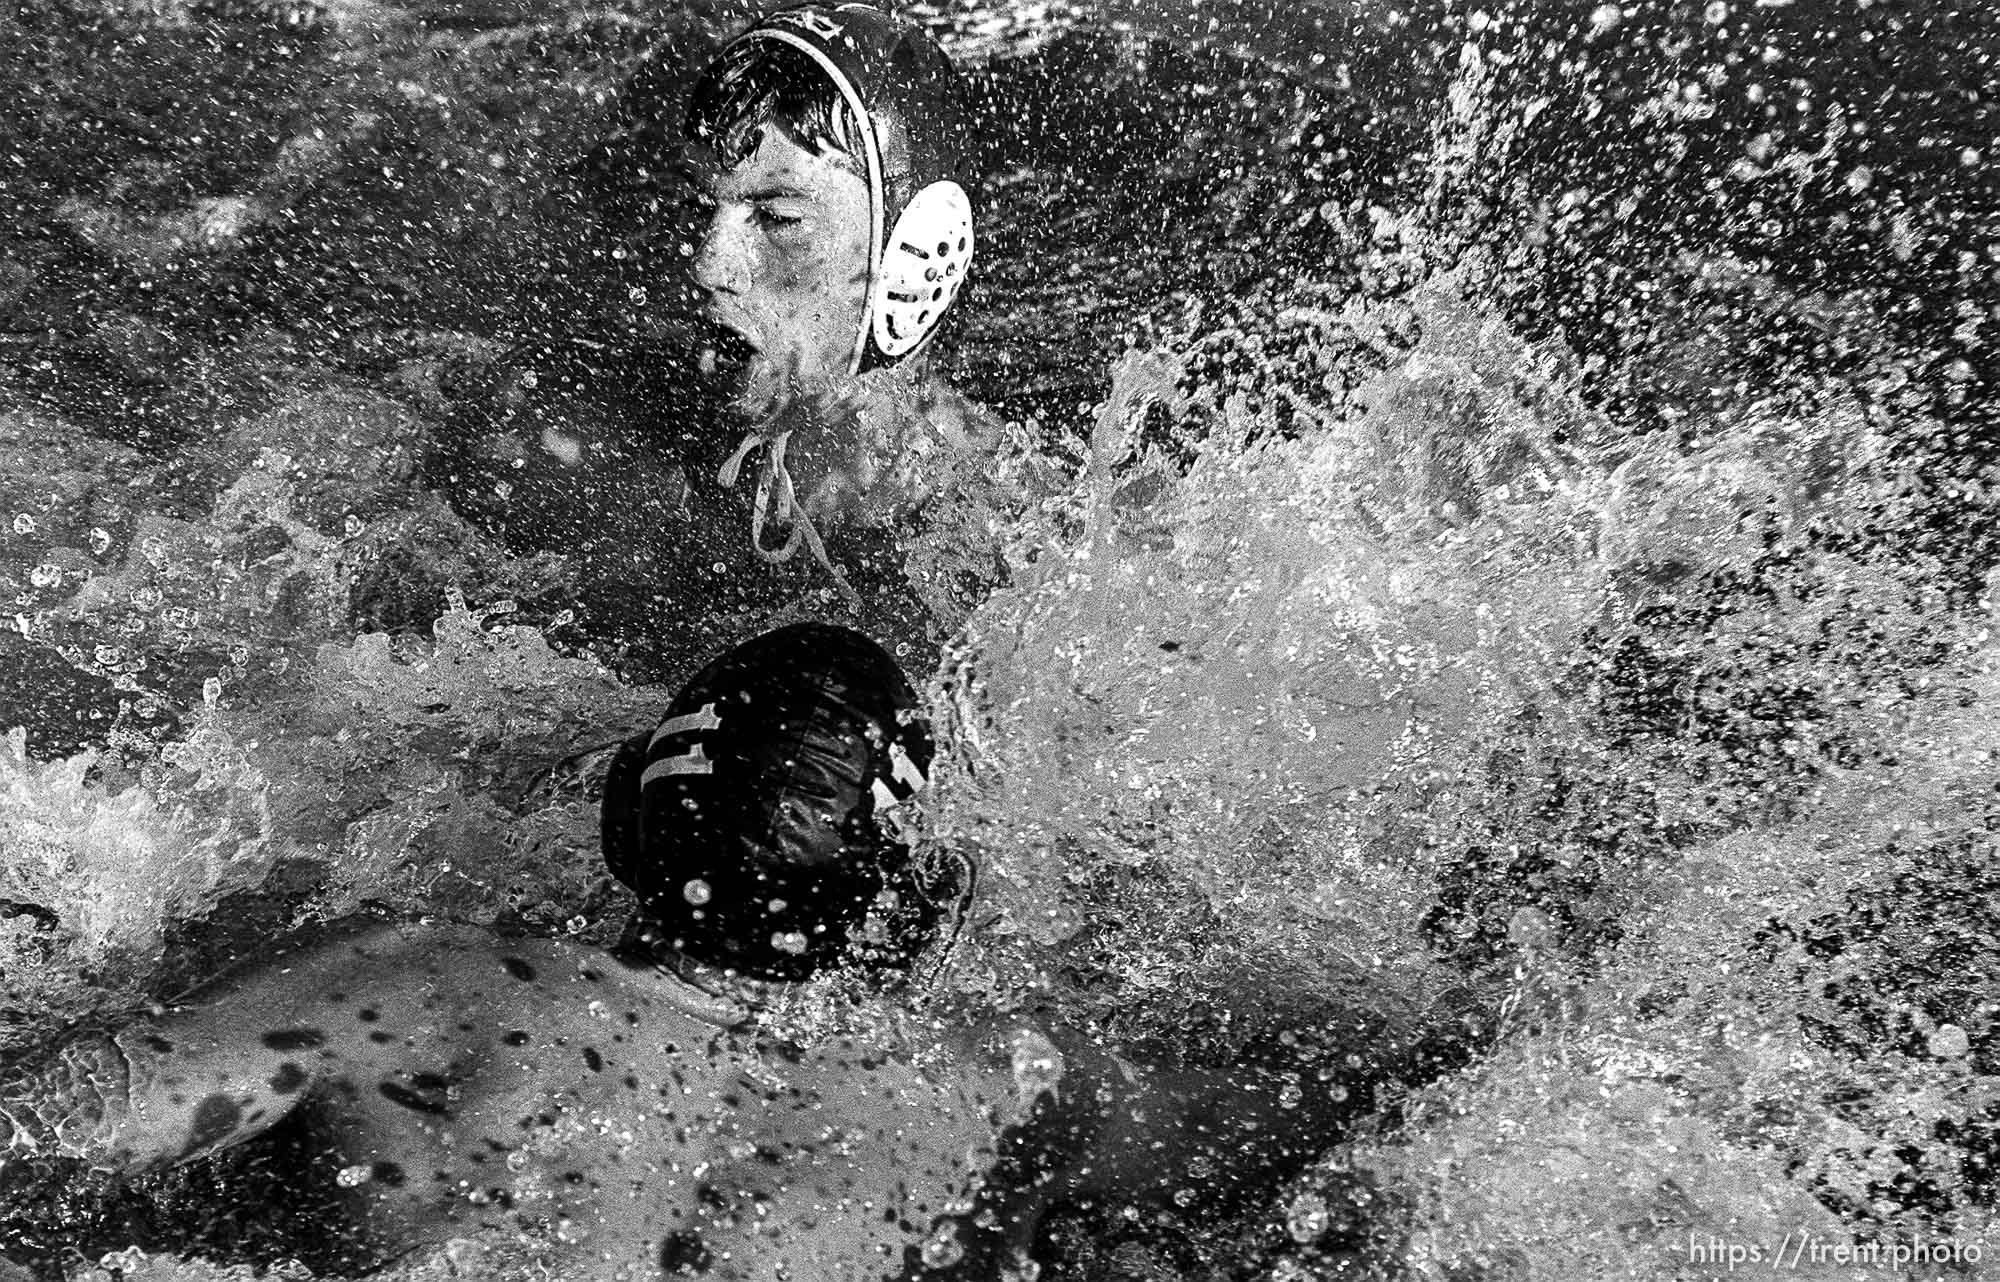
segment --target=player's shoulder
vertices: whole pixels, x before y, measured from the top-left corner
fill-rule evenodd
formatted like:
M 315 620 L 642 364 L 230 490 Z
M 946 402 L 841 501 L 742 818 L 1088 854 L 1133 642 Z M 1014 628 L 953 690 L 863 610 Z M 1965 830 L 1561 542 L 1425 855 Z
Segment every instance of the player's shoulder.
M 353 920 L 277 943 L 252 971 L 287 977 L 295 984 L 321 980 L 356 991 L 387 992 L 418 989 L 428 993 L 543 993 L 568 999 L 579 986 L 619 984 L 625 970 L 603 951 L 567 940 L 506 935 L 482 926 L 432 919 L 409 921 Z

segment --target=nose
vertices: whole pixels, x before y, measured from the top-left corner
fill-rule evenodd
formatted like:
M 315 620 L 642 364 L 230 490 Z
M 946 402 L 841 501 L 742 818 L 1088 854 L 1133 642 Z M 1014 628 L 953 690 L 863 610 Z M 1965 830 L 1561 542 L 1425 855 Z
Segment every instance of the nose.
M 710 214 L 707 226 L 699 243 L 693 265 L 693 280 L 698 287 L 709 293 L 742 293 L 748 277 L 748 249 L 741 219 L 733 217 L 727 209 L 717 208 Z

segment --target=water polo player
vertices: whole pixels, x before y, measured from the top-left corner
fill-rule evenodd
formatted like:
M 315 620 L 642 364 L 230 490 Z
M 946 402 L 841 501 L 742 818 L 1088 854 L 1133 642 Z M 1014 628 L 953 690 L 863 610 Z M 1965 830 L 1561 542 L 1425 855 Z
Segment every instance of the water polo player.
M 887 654 L 857 632 L 803 623 L 760 636 L 711 663 L 678 694 L 658 728 L 621 748 L 606 781 L 603 847 L 610 869 L 636 893 L 640 908 L 615 952 L 436 923 L 377 926 L 276 956 L 168 1013 L 114 1031 L 75 1036 L 42 1062 L 15 1066 L 0 1087 L 0 1165 L 45 1153 L 128 1173 L 174 1164 L 254 1137 L 308 1099 L 317 1103 L 366 1227 L 385 1251 L 482 1233 L 521 1238 L 564 1278 L 639 1276 L 726 1264 L 719 1277 L 863 1278 L 922 1272 L 985 1277 L 1028 1248 L 1042 1206 L 1081 1193 L 1143 1201 L 1168 1195 L 1200 1161 L 1220 1180 L 1281 1158 L 1277 1085 L 1236 1075 L 1144 1072 L 1077 1036 L 995 1021 L 910 1026 L 922 1044 L 903 1057 L 835 1035 L 803 1046 L 759 1028 L 759 1008 L 785 984 L 839 965 L 893 977 L 956 915 L 961 878 L 922 878 L 892 831 L 894 814 L 922 786 L 932 750 L 907 681 Z
M 899 560 L 872 546 L 865 533 L 936 524 L 941 496 L 993 485 L 992 464 L 1002 426 L 947 386 L 933 357 L 934 340 L 969 276 L 976 234 L 961 149 L 967 127 L 958 76 L 943 52 L 921 29 L 866 3 L 814 3 L 778 11 L 738 36 L 716 57 L 688 95 L 669 65 L 637 76 L 625 95 L 628 165 L 642 174 L 679 173 L 707 211 L 691 236 L 690 278 L 714 331 L 705 363 L 730 386 L 733 424 L 703 427 L 675 444 L 687 465 L 690 511 L 713 513 L 714 522 L 768 564 L 786 563 L 801 547 L 840 583 L 849 584 Z M 934 573 L 915 586 L 933 618 L 955 627 L 965 606 Z M 993 557 L 986 548 L 960 554 L 960 570 Z
M 46 1152 L 128 1172 L 169 1165 L 253 1137 L 309 1098 L 318 1102 L 366 1223 L 387 1249 L 489 1232 L 532 1238 L 561 1277 L 657 1276 L 662 1269 L 728 1264 L 718 1275 L 807 1278 L 892 1276 L 971 1195 L 1003 1124 L 1025 1114 L 1002 1056 L 954 1056 L 932 1046 L 928 1071 L 838 1038 L 812 1048 L 775 1044 L 754 1025 L 759 994 L 847 959 L 857 937 L 871 966 L 898 967 L 937 914 L 883 816 L 920 784 L 930 749 L 907 683 L 886 654 L 854 632 L 802 624 L 760 637 L 717 660 L 688 684 L 657 731 L 627 747 L 607 786 L 605 855 L 642 904 L 625 946 L 612 955 L 559 940 L 501 939 L 483 930 L 439 924 L 376 926 L 272 958 L 169 1013 L 109 1033 L 77 1036 L 40 1064 L 17 1067 L 0 1093 L 4 1161 Z

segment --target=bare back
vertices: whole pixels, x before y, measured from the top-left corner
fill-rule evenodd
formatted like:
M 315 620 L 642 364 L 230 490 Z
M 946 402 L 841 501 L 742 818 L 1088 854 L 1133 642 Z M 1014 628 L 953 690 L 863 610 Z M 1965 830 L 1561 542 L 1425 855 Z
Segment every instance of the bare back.
M 936 1075 L 844 1043 L 802 1049 L 770 1045 L 736 1024 L 741 1011 L 671 977 L 557 940 L 502 941 L 475 929 L 389 926 L 290 956 L 214 990 L 193 1007 L 118 1033 L 130 1091 L 63 1147 L 106 1166 L 130 1170 L 171 1163 L 234 1143 L 269 1126 L 307 1096 L 320 1101 L 375 1229 L 413 1245 L 485 1233 L 525 1238 L 566 1278 L 654 1277 L 683 1268 L 717 1278 L 870 1278 L 897 1274 L 948 1211 L 962 1211 L 991 1161 L 999 1120 L 1011 1105 L 985 1086 L 1006 1081 L 955 1062 Z

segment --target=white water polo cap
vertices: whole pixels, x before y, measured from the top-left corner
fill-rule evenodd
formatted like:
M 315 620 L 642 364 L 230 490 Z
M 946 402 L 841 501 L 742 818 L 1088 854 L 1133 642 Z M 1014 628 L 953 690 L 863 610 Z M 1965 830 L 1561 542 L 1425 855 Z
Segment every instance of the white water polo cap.
M 831 84 L 860 128 L 859 151 L 869 192 L 871 244 L 876 247 L 849 372 L 890 365 L 923 349 L 964 287 L 975 247 L 970 199 L 961 183 L 960 139 L 964 129 L 958 74 L 928 34 L 872 5 L 811 3 L 773 13 L 731 42 L 705 71 L 690 100 L 685 133 L 702 142 L 719 136 L 732 122 L 725 118 L 742 85 L 772 61 L 801 60 Z

